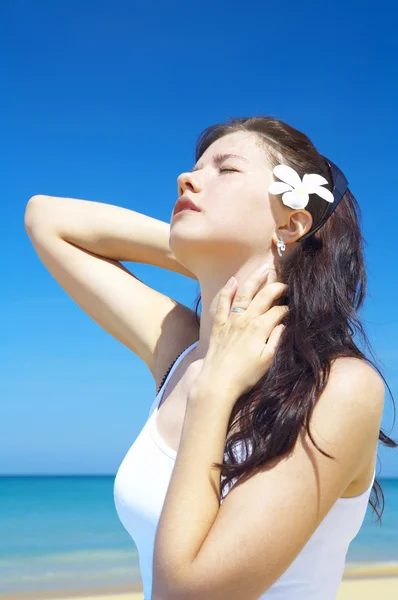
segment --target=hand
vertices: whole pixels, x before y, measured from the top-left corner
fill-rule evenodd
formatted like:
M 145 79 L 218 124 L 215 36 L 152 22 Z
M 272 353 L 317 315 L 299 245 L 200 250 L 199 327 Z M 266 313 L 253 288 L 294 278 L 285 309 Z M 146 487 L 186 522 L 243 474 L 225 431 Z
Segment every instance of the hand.
M 223 389 L 227 388 L 234 397 L 234 401 L 243 394 L 249 392 L 259 380 L 268 370 L 274 357 L 284 326 L 280 324 L 289 311 L 287 305 L 271 306 L 274 301 L 286 293 L 287 285 L 276 281 L 275 269 L 263 274 L 254 274 L 238 287 L 235 278 L 232 287 L 224 287 L 220 293 L 207 353 L 199 376 L 195 383 L 196 388 L 202 385 L 213 388 L 218 385 Z M 232 306 L 247 309 L 243 312 L 230 312 Z

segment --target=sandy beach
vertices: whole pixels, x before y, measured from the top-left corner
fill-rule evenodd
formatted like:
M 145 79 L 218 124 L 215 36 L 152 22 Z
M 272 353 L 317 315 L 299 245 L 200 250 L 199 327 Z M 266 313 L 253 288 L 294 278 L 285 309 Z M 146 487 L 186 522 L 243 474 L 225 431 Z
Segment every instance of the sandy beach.
M 385 600 L 394 600 L 398 598 L 398 565 L 394 564 L 364 565 L 359 564 L 346 567 L 343 579 L 336 600 L 373 600 L 380 596 Z M 92 588 L 88 590 L 72 591 L 37 592 L 13 594 L 0 594 L 0 600 L 56 600 L 60 599 L 67 600 L 144 600 L 141 583 L 134 586 L 126 586 L 107 588 Z
M 398 577 L 384 578 L 359 579 L 357 580 L 343 581 L 340 587 L 336 600 L 374 600 L 379 596 L 386 600 L 395 600 L 398 596 Z M 85 591 L 83 595 L 73 595 L 60 593 L 47 595 L 48 594 L 14 594 L 0 595 L 1 600 L 57 600 L 61 598 L 71 600 L 145 600 L 142 592 L 134 592 L 132 587 L 130 592 L 122 591 L 114 589 L 113 592 L 98 594 L 98 590 Z

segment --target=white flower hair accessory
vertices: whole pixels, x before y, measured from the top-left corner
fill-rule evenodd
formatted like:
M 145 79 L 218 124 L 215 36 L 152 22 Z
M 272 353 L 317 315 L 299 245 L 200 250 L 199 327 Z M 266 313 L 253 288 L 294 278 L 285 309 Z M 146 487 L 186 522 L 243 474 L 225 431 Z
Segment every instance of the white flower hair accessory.
M 279 182 L 272 182 L 267 190 L 272 194 L 278 194 L 283 193 L 282 200 L 285 205 L 295 209 L 300 209 L 305 208 L 309 201 L 309 193 L 315 193 L 331 204 L 334 200 L 333 193 L 321 186 L 329 182 L 324 177 L 318 174 L 304 174 L 302 181 L 296 170 L 287 165 L 280 164 L 273 169 L 273 173 L 283 181 Z

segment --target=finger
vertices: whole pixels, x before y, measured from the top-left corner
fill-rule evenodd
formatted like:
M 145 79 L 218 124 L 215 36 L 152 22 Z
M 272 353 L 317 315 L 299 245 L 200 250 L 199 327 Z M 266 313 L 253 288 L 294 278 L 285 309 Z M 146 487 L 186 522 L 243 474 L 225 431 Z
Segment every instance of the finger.
M 258 292 L 261 286 L 263 286 L 268 280 L 270 271 L 268 269 L 263 272 L 256 271 L 246 280 L 240 285 L 236 291 L 233 301 L 233 306 L 237 308 L 242 308 L 246 311 L 250 306 L 253 299 Z M 231 315 L 237 315 L 240 313 L 232 312 Z
M 274 355 L 276 351 L 278 346 L 285 327 L 283 324 L 280 324 L 274 328 L 271 333 L 265 346 L 264 351 L 268 355 Z
M 247 318 L 253 318 L 260 317 L 269 311 L 273 303 L 279 298 L 287 294 L 288 285 L 280 282 L 274 282 L 261 288 L 252 301 L 247 311 Z M 235 299 L 234 304 L 235 306 Z
M 215 314 L 214 321 L 214 326 L 222 326 L 225 324 L 229 317 L 232 303 L 232 299 L 235 293 L 237 284 L 237 280 L 232 276 L 227 283 L 221 290 L 219 294 L 218 302 Z
M 270 267 L 269 273 L 267 281 L 267 285 L 275 282 L 278 280 L 277 276 L 276 269 L 272 267 Z
M 278 326 L 289 314 L 289 307 L 285 305 L 271 307 L 266 313 L 261 315 L 256 321 L 258 323 L 259 327 L 264 333 L 264 339 L 267 340 L 274 328 Z
M 253 297 L 257 294 L 263 289 L 267 288 L 269 285 L 274 283 L 278 281 L 278 276 L 275 267 L 268 267 L 265 275 L 259 275 L 257 271 L 255 271 L 251 278 L 247 281 L 251 283 L 251 288 L 256 288 L 252 297 Z

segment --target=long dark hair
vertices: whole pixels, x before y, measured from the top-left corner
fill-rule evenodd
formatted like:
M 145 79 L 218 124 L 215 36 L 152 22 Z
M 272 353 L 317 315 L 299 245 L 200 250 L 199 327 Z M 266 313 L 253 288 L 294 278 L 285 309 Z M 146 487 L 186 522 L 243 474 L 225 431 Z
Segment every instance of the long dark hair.
M 321 453 L 332 459 L 336 458 L 324 452 L 313 439 L 309 427 L 312 412 L 319 397 L 329 378 L 331 361 L 341 356 L 361 358 L 373 366 L 381 376 L 389 389 L 395 410 L 393 395 L 380 369 L 358 348 L 352 337 L 358 332 L 371 355 L 376 360 L 369 341 L 357 314 L 366 296 L 366 276 L 363 248 L 365 242 L 360 231 L 359 220 L 362 216 L 359 205 L 348 188 L 339 204 L 326 222 L 317 232 L 301 242 L 296 253 L 281 261 L 277 280 L 288 284 L 289 296 L 280 298 L 275 304 L 289 304 L 289 311 L 279 346 L 270 369 L 251 391 L 238 398 L 231 414 L 227 432 L 235 431 L 227 436 L 223 464 L 214 463 L 221 471 L 221 495 L 236 480 L 249 478 L 259 472 L 266 463 L 291 451 L 304 424 L 312 442 Z M 231 118 L 228 122 L 210 126 L 199 135 L 196 146 L 196 162 L 215 140 L 236 131 L 253 132 L 257 134 L 272 168 L 282 162 L 294 168 L 302 178 L 305 173 L 318 173 L 326 178 L 332 191 L 332 175 L 328 163 L 305 134 L 278 119 L 262 116 L 243 118 Z M 325 210 L 326 201 L 312 193 L 306 209 L 312 214 L 314 229 Z M 384 495 L 381 487 L 375 478 L 373 486 L 376 502 L 369 500 L 380 521 L 384 508 Z M 398 444 L 380 429 L 379 440 L 388 447 L 397 448 Z M 241 443 L 245 446 L 245 459 L 236 460 L 233 450 L 234 446 Z M 196 320 L 200 324 L 198 309 L 201 298 L 199 293 L 195 308 Z M 378 512 L 380 490 L 383 500 L 382 512 Z

